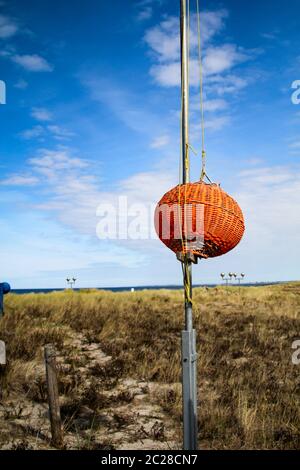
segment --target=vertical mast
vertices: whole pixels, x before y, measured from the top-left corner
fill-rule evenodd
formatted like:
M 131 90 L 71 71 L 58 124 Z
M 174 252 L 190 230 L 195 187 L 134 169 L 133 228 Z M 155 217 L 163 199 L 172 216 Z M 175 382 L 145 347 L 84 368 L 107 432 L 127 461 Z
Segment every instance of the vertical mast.
M 196 333 L 193 327 L 192 286 L 192 259 L 191 254 L 186 253 L 181 260 L 183 269 L 185 301 L 184 299 L 185 323 L 185 328 L 182 332 L 182 380 L 183 402 L 183 435 L 184 439 L 183 446 L 184 450 L 197 450 L 197 365 L 196 342 Z M 181 12 L 180 17 L 181 55 L 181 100 L 182 114 L 181 118 L 182 162 L 182 183 L 185 184 L 189 182 L 190 175 L 189 172 L 189 43 L 188 20 L 188 4 L 189 0 L 180 0 L 180 8 Z M 184 204 L 184 211 L 187 209 Z
M 181 45 L 181 88 L 182 110 L 181 122 L 182 130 L 181 128 L 182 146 L 182 184 L 189 182 L 189 163 L 188 159 L 189 149 L 188 145 L 189 143 L 189 85 L 188 81 L 189 71 L 189 60 L 188 53 L 189 49 L 188 44 L 187 10 L 187 0 L 180 0 L 181 9 L 180 14 Z

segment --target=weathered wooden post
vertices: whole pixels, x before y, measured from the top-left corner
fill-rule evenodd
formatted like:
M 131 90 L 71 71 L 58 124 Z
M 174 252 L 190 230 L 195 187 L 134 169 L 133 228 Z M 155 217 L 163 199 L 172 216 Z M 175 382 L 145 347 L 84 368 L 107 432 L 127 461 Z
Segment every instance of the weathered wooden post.
M 0 319 L 4 314 L 4 296 L 9 293 L 11 289 L 10 285 L 6 282 L 2 282 L 1 284 L 0 282 Z M 0 374 L 2 375 L 3 370 L 6 364 L 6 345 L 4 341 L 0 340 Z M 1 399 L 3 395 L 3 391 L 1 386 L 0 391 L 0 399 Z
M 51 428 L 52 442 L 53 446 L 60 448 L 63 444 L 63 436 L 61 418 L 59 402 L 58 383 L 57 379 L 56 356 L 55 350 L 53 345 L 49 344 L 44 347 L 44 352 L 46 371 L 46 376 L 48 396 L 49 410 Z
M 4 341 L 0 340 L 0 401 L 3 397 L 3 390 L 1 384 L 1 379 L 4 368 L 6 364 L 6 347 Z

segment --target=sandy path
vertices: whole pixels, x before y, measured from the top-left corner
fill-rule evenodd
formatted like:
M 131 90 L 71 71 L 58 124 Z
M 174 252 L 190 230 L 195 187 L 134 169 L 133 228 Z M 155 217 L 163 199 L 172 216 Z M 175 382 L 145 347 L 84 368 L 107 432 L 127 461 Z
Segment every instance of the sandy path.
M 84 335 L 72 333 L 66 340 L 64 351 L 58 352 L 57 360 L 59 372 L 65 383 L 75 383 L 76 391 L 69 389 L 69 393 L 61 394 L 60 399 L 65 430 L 65 445 L 67 449 L 117 449 L 121 450 L 140 449 L 146 450 L 173 449 L 180 449 L 180 444 L 175 440 L 178 433 L 178 423 L 174 422 L 154 401 L 153 396 L 163 385 L 141 381 L 130 378 L 117 380 L 112 385 L 103 380 L 102 371 L 108 368 L 113 359 L 105 354 L 98 343 L 89 343 Z M 33 449 L 50 449 L 50 430 L 47 402 L 37 402 L 18 394 L 18 397 L 11 397 L 2 402 L 0 408 L 0 449 L 28 448 Z M 33 385 L 44 383 L 44 366 L 42 362 L 33 364 Z M 83 398 L 91 394 L 95 393 L 95 400 L 90 396 L 87 404 Z M 80 399 L 74 407 L 74 395 Z M 73 412 L 64 412 L 73 408 Z

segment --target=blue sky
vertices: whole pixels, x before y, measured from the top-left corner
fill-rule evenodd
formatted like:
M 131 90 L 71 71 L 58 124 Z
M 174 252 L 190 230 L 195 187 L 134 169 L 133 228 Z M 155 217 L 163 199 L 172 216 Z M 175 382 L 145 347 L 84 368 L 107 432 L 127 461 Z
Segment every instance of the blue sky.
M 96 235 L 97 209 L 100 203 L 115 203 L 117 196 L 127 196 L 130 204 L 141 202 L 149 207 L 178 182 L 179 142 L 179 46 L 178 29 L 179 1 L 165 0 L 120 1 L 82 0 L 66 1 L 9 0 L 0 2 L 0 79 L 7 84 L 7 103 L 0 106 L 0 201 L 1 279 L 10 281 L 14 288 L 62 287 L 66 276 L 76 275 L 80 286 L 111 286 L 168 284 L 181 283 L 181 269 L 174 256 L 158 240 L 99 240 Z M 221 271 L 244 271 L 249 281 L 299 279 L 300 254 L 299 234 L 300 176 L 300 105 L 291 104 L 292 83 L 300 78 L 300 44 L 299 25 L 300 5 L 298 0 L 211 1 L 202 1 L 202 26 L 204 53 L 207 168 L 209 176 L 237 199 L 245 214 L 247 230 L 244 239 L 234 251 L 220 258 L 201 262 L 194 270 L 194 282 L 216 282 Z M 192 157 L 192 180 L 198 180 L 200 169 L 200 121 L 196 45 L 195 0 L 191 0 L 191 143 L 199 154 Z

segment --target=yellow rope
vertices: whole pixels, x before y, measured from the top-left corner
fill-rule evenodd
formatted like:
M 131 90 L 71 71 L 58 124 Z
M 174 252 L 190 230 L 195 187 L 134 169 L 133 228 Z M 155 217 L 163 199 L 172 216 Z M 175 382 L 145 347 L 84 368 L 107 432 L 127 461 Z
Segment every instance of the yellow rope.
M 199 64 L 200 86 L 200 99 L 201 119 L 202 141 L 202 168 L 201 172 L 200 181 L 203 181 L 206 175 L 206 162 L 205 139 L 205 127 L 204 108 L 203 85 L 203 70 L 202 55 L 201 32 L 200 12 L 199 5 L 199 0 L 196 0 L 197 8 L 197 17 L 198 39 L 198 58 Z

